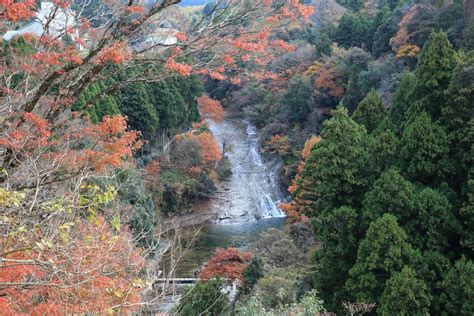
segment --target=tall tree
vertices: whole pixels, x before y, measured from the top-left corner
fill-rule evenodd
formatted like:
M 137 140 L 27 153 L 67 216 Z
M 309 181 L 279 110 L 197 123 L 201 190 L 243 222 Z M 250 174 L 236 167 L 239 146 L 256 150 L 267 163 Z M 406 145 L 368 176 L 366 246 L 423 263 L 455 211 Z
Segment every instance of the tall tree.
M 390 214 L 385 214 L 382 217 L 371 223 L 364 239 L 360 242 L 357 254 L 357 259 L 355 265 L 349 270 L 349 278 L 346 283 L 347 290 L 356 301 L 360 301 L 380 303 L 380 299 L 384 291 L 386 282 L 395 273 L 401 271 L 403 267 L 411 261 L 414 251 L 407 240 L 408 238 L 405 232 L 397 223 L 396 217 Z
M 382 99 L 380 95 L 376 90 L 372 89 L 367 95 L 359 104 L 351 118 L 358 123 L 365 126 L 368 133 L 372 133 L 379 125 L 386 116 L 386 110 Z
M 359 236 L 358 214 L 356 210 L 345 206 L 336 209 L 319 219 L 316 224 L 316 231 L 322 243 L 321 249 L 316 253 L 315 260 L 315 272 L 314 276 L 316 285 L 321 297 L 325 302 L 325 306 L 334 311 L 338 311 L 341 307 L 341 302 L 347 299 L 344 288 L 345 283 L 347 279 L 349 270 L 353 265 L 355 261 Z
M 395 272 L 387 282 L 385 289 L 380 301 L 380 305 L 377 311 L 380 315 L 430 315 L 430 310 L 431 298 L 427 286 L 423 280 L 418 277 L 414 269 L 407 266 L 405 266 L 401 272 Z
M 439 32 L 433 32 L 423 47 L 419 58 L 419 62 L 415 72 L 416 79 L 414 88 L 413 101 L 415 101 L 411 114 L 416 115 L 422 111 L 425 111 L 430 114 L 435 121 L 440 118 L 442 109 L 449 103 L 449 98 L 446 92 L 448 88 L 455 68 L 457 64 L 457 58 L 454 50 L 445 33 Z
M 304 166 L 296 193 L 302 191 L 302 199 L 316 201 L 305 208 L 305 212 L 309 215 L 315 215 L 322 212 L 329 212 L 333 209 L 342 206 L 359 206 L 369 180 L 366 174 L 367 152 L 366 146 L 367 136 L 365 128 L 359 125 L 350 118 L 346 109 L 340 106 L 333 113 L 333 117 L 324 124 L 324 128 L 321 134 L 322 140 L 314 146 Z
M 405 174 L 410 178 L 425 184 L 429 184 L 438 181 L 443 178 L 452 167 L 448 159 L 449 145 L 449 140 L 443 128 L 434 122 L 426 112 L 422 112 L 416 117 L 412 117 L 405 127 L 401 140 L 400 153 L 400 164 Z
M 390 169 L 382 174 L 379 179 L 375 181 L 372 189 L 365 195 L 364 202 L 364 209 L 363 216 L 366 227 L 372 222 L 376 220 L 386 213 L 390 213 L 396 217 L 399 223 L 404 223 L 408 222 L 415 212 L 416 195 L 414 185 L 405 179 L 400 174 L 396 169 Z
M 445 307 L 447 312 L 454 315 L 472 315 L 474 312 L 474 278 L 471 277 L 474 273 L 474 262 L 462 256 L 451 269 L 443 283 L 445 294 L 444 293 Z

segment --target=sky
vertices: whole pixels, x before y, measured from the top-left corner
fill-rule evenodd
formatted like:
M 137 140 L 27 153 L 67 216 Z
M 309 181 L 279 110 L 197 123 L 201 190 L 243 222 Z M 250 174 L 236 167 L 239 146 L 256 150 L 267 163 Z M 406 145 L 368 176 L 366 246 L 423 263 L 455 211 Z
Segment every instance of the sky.
M 182 6 L 191 6 L 204 5 L 208 3 L 210 1 L 208 0 L 182 0 L 180 4 Z

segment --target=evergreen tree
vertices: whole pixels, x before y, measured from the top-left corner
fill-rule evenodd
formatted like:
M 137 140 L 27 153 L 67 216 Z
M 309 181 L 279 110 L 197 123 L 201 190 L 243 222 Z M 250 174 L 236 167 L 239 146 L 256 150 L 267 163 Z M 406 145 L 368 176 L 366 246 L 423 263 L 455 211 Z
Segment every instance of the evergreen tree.
M 129 125 L 133 129 L 142 131 L 145 138 L 149 137 L 155 133 L 159 125 L 160 120 L 159 119 L 158 114 L 149 95 L 145 84 L 141 82 L 138 82 L 127 85 L 116 94 L 120 103 L 120 111 L 127 116 Z
M 404 227 L 410 237 L 411 243 L 419 249 L 437 251 L 447 254 L 447 250 L 451 240 L 458 239 L 456 231 L 458 227 L 457 221 L 452 211 L 452 206 L 446 197 L 442 193 L 425 186 L 416 196 L 416 211 L 413 217 L 406 223 Z
M 409 114 L 416 116 L 420 112 L 425 111 L 430 114 L 434 120 L 439 119 L 442 109 L 449 102 L 449 98 L 446 92 L 448 88 L 455 68 L 457 64 L 455 53 L 445 33 L 433 32 L 424 46 L 421 52 L 418 65 L 415 71 L 416 78 L 413 97 L 415 102 Z
M 374 174 L 378 175 L 389 168 L 394 165 L 396 161 L 398 156 L 399 140 L 394 132 L 390 129 L 386 129 L 381 131 L 377 130 L 374 134 L 369 140 L 369 145 L 370 167 Z
M 365 195 L 364 202 L 364 213 L 363 211 L 364 225 L 367 227 L 370 223 L 379 218 L 385 213 L 389 213 L 397 217 L 398 222 L 403 224 L 409 221 L 415 212 L 416 202 L 416 195 L 414 185 L 402 177 L 396 169 L 390 169 L 382 174 L 379 179 L 375 181 L 372 190 Z
M 393 274 L 386 284 L 385 289 L 380 301 L 380 305 L 376 311 L 381 315 L 430 315 L 429 309 L 431 302 L 431 298 L 427 286 L 424 281 L 420 279 L 412 268 L 405 266 L 401 272 L 397 272 Z
M 320 221 L 316 223 L 317 227 L 317 233 L 322 243 L 322 247 L 316 254 L 316 270 L 314 275 L 316 285 L 320 293 L 320 297 L 324 300 L 326 307 L 330 307 L 330 310 L 337 311 L 340 307 L 340 303 L 346 298 L 344 292 L 344 286 L 348 276 L 348 272 L 354 263 L 357 250 L 357 245 L 359 237 L 358 228 L 358 214 L 353 208 L 343 206 L 322 217 Z
M 379 125 L 386 116 L 386 110 L 381 97 L 378 92 L 372 89 L 364 99 L 360 102 L 353 115 L 352 114 L 352 119 L 358 123 L 365 126 L 368 133 L 372 133 Z
M 392 103 L 391 107 L 389 111 L 389 117 L 393 124 L 397 129 L 397 134 L 401 131 L 403 126 L 407 119 L 406 117 L 408 108 L 411 106 L 413 97 L 412 96 L 414 90 L 415 80 L 415 76 L 412 72 L 407 72 L 402 75 L 399 86 L 393 96 Z
M 306 121 L 307 118 L 312 111 L 314 106 L 313 92 L 313 88 L 308 78 L 302 76 L 298 76 L 290 82 L 290 84 L 286 93 L 283 97 L 281 101 L 282 108 L 284 116 L 291 124 L 301 124 Z
M 296 194 L 300 195 L 304 200 L 313 201 L 305 209 L 307 214 L 315 214 L 317 205 L 318 213 L 330 211 L 335 208 L 342 206 L 355 206 L 359 205 L 369 181 L 365 171 L 367 162 L 367 151 L 366 147 L 367 137 L 365 128 L 354 122 L 349 116 L 346 109 L 340 106 L 333 113 L 333 117 L 324 124 L 324 128 L 321 134 L 322 140 L 314 146 L 306 162 L 302 172 Z
M 446 312 L 452 315 L 474 315 L 474 266 L 474 262 L 463 257 L 456 262 L 449 272 L 443 284 L 444 290 L 445 290 L 444 297 Z
M 416 117 L 411 119 L 407 124 L 405 128 L 401 139 L 400 156 L 400 164 L 404 172 L 412 179 L 428 184 L 439 181 L 447 173 L 450 168 L 448 159 L 449 143 L 448 137 L 442 127 L 434 123 L 426 112 L 423 112 Z
M 360 301 L 380 303 L 380 299 L 385 288 L 386 281 L 395 273 L 401 271 L 403 267 L 411 262 L 415 253 L 411 246 L 407 241 L 407 236 L 405 232 L 397 223 L 396 217 L 390 214 L 385 214 L 382 217 L 371 223 L 365 238 L 360 242 L 357 254 L 357 259 L 355 265 L 349 270 L 349 278 L 346 283 L 347 290 L 356 301 Z

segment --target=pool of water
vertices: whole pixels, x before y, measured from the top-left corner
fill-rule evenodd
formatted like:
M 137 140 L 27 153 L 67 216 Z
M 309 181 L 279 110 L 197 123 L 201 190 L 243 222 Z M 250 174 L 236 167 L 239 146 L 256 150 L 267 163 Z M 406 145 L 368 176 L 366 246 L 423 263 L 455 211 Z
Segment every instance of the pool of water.
M 267 218 L 254 221 L 235 224 L 221 225 L 213 225 L 203 226 L 200 231 L 197 240 L 192 247 L 180 262 L 177 273 L 181 277 L 194 277 L 194 273 L 200 268 L 202 264 L 208 260 L 216 248 L 234 247 L 243 250 L 249 249 L 262 233 L 270 228 L 281 228 L 284 224 L 286 218 L 278 217 L 273 218 Z

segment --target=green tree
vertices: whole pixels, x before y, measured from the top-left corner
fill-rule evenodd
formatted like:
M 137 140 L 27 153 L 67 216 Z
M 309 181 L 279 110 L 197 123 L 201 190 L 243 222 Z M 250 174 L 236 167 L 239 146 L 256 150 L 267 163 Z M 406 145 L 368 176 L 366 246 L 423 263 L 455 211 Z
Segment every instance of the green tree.
M 344 286 L 347 279 L 349 270 L 353 265 L 355 261 L 359 236 L 358 214 L 355 210 L 349 207 L 340 207 L 324 216 L 316 223 L 317 227 L 317 233 L 322 243 L 321 249 L 315 254 L 315 272 L 314 276 L 317 289 L 320 291 L 320 297 L 325 301 L 326 305 L 330 310 L 337 311 L 341 306 L 341 301 L 345 300 Z
M 367 228 L 370 223 L 379 218 L 385 213 L 389 213 L 395 216 L 399 223 L 407 223 L 415 212 L 416 200 L 416 194 L 414 185 L 408 181 L 395 169 L 391 169 L 381 174 L 379 179 L 376 180 L 371 190 L 365 195 L 364 202 L 364 210 L 363 214 L 364 224 Z
M 380 305 L 376 311 L 381 315 L 430 315 L 429 309 L 431 302 L 431 297 L 428 288 L 424 281 L 417 276 L 416 271 L 406 265 L 401 272 L 397 272 L 393 274 L 386 284 L 385 289 L 380 301 Z
M 340 106 L 333 112 L 333 117 L 324 124 L 324 128 L 321 134 L 322 140 L 314 146 L 304 166 L 298 185 L 296 194 L 301 194 L 302 199 L 310 202 L 305 210 L 308 215 L 316 214 L 316 202 L 318 213 L 329 212 L 333 209 L 342 206 L 359 206 L 369 181 L 366 169 L 367 165 L 367 136 L 365 128 L 352 120 L 344 107 Z
M 117 93 L 117 97 L 120 103 L 120 111 L 127 116 L 129 125 L 133 129 L 142 131 L 145 138 L 152 136 L 158 128 L 160 122 L 158 114 L 148 93 L 146 85 L 141 82 L 133 83 L 126 86 Z
M 368 146 L 369 150 L 370 162 L 370 167 L 375 174 L 380 174 L 395 164 L 398 156 L 399 140 L 395 133 L 390 129 L 386 129 L 381 131 L 377 131 L 370 137 Z
M 450 241 L 456 240 L 458 235 L 456 231 L 458 227 L 457 220 L 454 215 L 452 206 L 447 197 L 440 192 L 428 187 L 421 190 L 416 196 L 416 211 L 412 219 L 406 222 L 404 227 L 410 237 L 411 242 L 416 248 L 424 250 L 439 251 L 446 254 L 447 249 L 449 249 Z
M 412 72 L 407 72 L 402 75 L 399 86 L 393 96 L 392 103 L 389 112 L 389 117 L 393 124 L 397 129 L 397 134 L 401 131 L 403 126 L 407 119 L 406 117 L 408 108 L 411 106 L 413 97 L 412 97 L 414 89 L 415 81 L 415 76 Z
M 446 174 L 450 167 L 448 159 L 449 145 L 448 137 L 442 127 L 432 121 L 430 117 L 426 112 L 422 112 L 417 117 L 413 118 L 408 122 L 402 134 L 400 150 L 400 164 L 404 173 L 412 179 L 428 184 L 432 183 L 441 178 Z
M 355 265 L 349 270 L 349 278 L 346 283 L 346 289 L 356 301 L 374 302 L 378 304 L 385 288 L 386 281 L 395 273 L 401 271 L 403 267 L 409 263 L 414 255 L 414 252 L 407 240 L 408 238 L 405 232 L 397 223 L 396 217 L 390 214 L 385 214 L 382 217 L 371 223 L 364 239 L 360 242 L 357 254 L 357 259 Z
M 281 100 L 282 108 L 286 118 L 288 119 L 290 123 L 294 124 L 298 123 L 302 124 L 306 120 L 308 116 L 312 111 L 314 106 L 313 88 L 308 78 L 302 76 L 298 76 L 291 81 L 287 91 Z
M 258 281 L 260 279 L 264 276 L 263 266 L 263 262 L 261 259 L 257 257 L 253 257 L 251 262 L 246 266 L 243 272 L 243 280 L 244 282 L 242 288 L 242 292 L 245 294 L 249 293 L 253 288 L 254 286 Z
M 415 72 L 416 79 L 414 89 L 413 100 L 416 102 L 413 104 L 414 108 L 410 110 L 411 115 L 417 115 L 423 111 L 429 112 L 435 121 L 440 117 L 442 109 L 449 101 L 449 97 L 446 92 L 448 88 L 455 68 L 457 64 L 457 60 L 455 52 L 445 33 L 439 32 L 433 32 L 423 47 L 419 58 L 419 62 Z
M 360 102 L 353 115 L 352 114 L 352 119 L 358 123 L 365 126 L 368 133 L 372 133 L 379 125 L 386 116 L 386 110 L 382 99 L 380 95 L 376 90 L 372 89 L 364 99 Z
M 451 269 L 443 283 L 443 287 L 445 291 L 444 297 L 446 312 L 452 315 L 474 315 L 474 263 L 463 256 L 455 264 Z
M 179 303 L 175 309 L 175 311 L 178 315 L 187 316 L 202 315 L 215 316 L 222 315 L 229 309 L 229 301 L 227 295 L 221 291 L 225 283 L 222 279 L 212 279 L 205 282 L 199 282 L 185 290 L 181 298 Z

